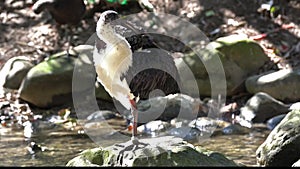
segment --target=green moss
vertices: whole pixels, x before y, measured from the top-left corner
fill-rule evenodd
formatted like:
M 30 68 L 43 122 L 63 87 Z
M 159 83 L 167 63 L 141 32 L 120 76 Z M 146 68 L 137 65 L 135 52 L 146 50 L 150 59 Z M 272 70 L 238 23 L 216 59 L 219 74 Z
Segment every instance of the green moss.
M 35 72 L 36 75 L 48 73 L 57 73 L 64 72 L 67 70 L 73 70 L 74 60 L 73 58 L 63 57 L 59 57 L 61 58 L 53 58 L 46 61 L 44 61 L 34 67 L 34 68 L 30 71 Z
M 226 57 L 228 58 L 237 64 L 242 68 L 246 70 L 249 70 L 249 72 L 254 71 L 268 60 L 268 58 L 259 44 L 254 41 L 246 39 L 238 40 L 234 41 L 229 36 L 228 38 L 224 38 L 220 40 L 216 40 L 216 41 L 210 43 L 213 47 L 215 49 L 222 53 Z
M 109 153 L 107 150 L 103 150 L 102 148 L 95 148 L 97 149 L 92 149 L 86 150 L 83 152 L 82 153 L 82 157 L 86 159 L 92 163 L 92 164 L 103 165 L 104 163 L 104 159 L 106 159 Z

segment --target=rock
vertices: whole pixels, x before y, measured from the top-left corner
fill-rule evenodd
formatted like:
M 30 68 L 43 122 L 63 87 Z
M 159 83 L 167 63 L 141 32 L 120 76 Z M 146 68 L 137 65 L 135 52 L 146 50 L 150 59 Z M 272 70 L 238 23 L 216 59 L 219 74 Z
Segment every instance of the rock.
M 0 85 L 5 88 L 10 89 L 18 89 L 23 79 L 26 75 L 29 70 L 34 66 L 27 57 L 23 56 L 18 56 L 20 57 L 14 57 L 8 60 L 4 65 L 0 72 Z
M 197 128 L 199 130 L 203 132 L 211 133 L 212 134 L 218 126 L 218 121 L 214 119 L 207 117 L 200 117 L 196 119 L 191 121 L 188 126 L 191 127 Z
M 280 114 L 282 115 L 278 115 L 272 118 L 267 121 L 267 127 L 269 130 L 273 130 L 281 121 L 286 115 L 287 114 Z
M 38 107 L 45 108 L 67 104 L 72 102 L 72 98 L 75 99 L 81 98 L 84 100 L 89 100 L 85 97 L 89 97 L 95 95 L 95 73 L 94 68 L 90 59 L 92 50 L 91 46 L 84 45 L 80 45 L 69 51 L 70 57 L 66 51 L 58 53 L 49 57 L 48 59 L 38 64 L 31 69 L 27 74 L 19 89 L 20 98 Z M 97 93 L 101 93 L 101 87 L 99 87 Z M 105 91 L 102 87 L 102 91 L 106 92 Z
M 230 35 L 230 36 L 218 38 L 217 40 L 210 43 L 209 45 L 212 45 L 212 47 L 220 52 L 228 59 L 232 61 L 246 73 L 249 74 L 259 71 L 257 70 L 262 66 L 269 60 L 262 47 L 256 42 L 239 35 Z
M 170 136 L 161 137 L 136 140 L 131 140 L 127 142 L 118 144 L 104 148 L 103 147 L 86 150 L 84 151 L 78 156 L 69 161 L 66 166 L 115 166 L 113 167 L 122 166 L 190 166 L 237 166 L 233 161 L 228 159 L 223 155 L 219 153 L 200 150 L 202 149 L 198 147 L 195 147 L 179 138 Z
M 295 103 L 291 104 L 291 105 L 289 109 L 291 110 L 298 109 L 299 111 L 300 107 L 300 102 Z
M 291 70 L 283 69 L 285 70 L 280 70 L 278 71 L 260 75 L 257 75 L 247 78 L 246 83 L 245 81 L 247 91 L 250 93 L 254 94 L 258 92 L 263 92 L 267 93 L 273 97 L 280 100 L 285 101 L 299 101 L 300 99 L 300 90 L 299 86 L 300 80 L 300 69 L 296 70 Z
M 91 114 L 86 118 L 87 120 L 87 122 L 95 122 L 104 121 L 108 119 L 111 119 L 116 117 L 116 113 L 108 110 L 99 110 L 101 111 L 97 111 Z
M 146 123 L 157 119 L 161 120 L 166 121 L 170 120 L 176 117 L 184 119 L 188 119 L 190 120 L 194 119 L 199 116 L 205 116 L 206 114 L 205 106 L 201 100 L 197 98 L 193 98 L 187 95 L 183 94 L 169 94 L 169 95 L 162 97 L 163 96 L 155 97 L 151 98 L 147 100 L 142 100 L 137 103 L 137 108 L 139 111 L 138 122 L 141 123 Z M 129 111 L 125 114 L 131 115 Z
M 265 93 L 261 92 L 259 92 L 249 99 L 244 106 L 240 109 L 240 113 L 238 121 L 242 126 L 251 127 L 252 123 L 263 123 L 265 122 L 272 117 L 278 115 L 287 113 L 289 110 L 289 105 L 287 105 L 273 98 L 269 95 Z
M 259 165 L 264 166 L 284 166 L 291 167 L 298 159 L 299 161 L 300 153 L 300 110 L 293 110 L 288 113 L 284 119 L 274 128 L 264 142 L 264 143 L 259 146 L 256 152 L 257 161 Z
M 100 83 L 97 81 L 95 84 L 95 95 L 97 99 L 100 99 L 111 102 L 113 101 L 111 97 Z
M 66 53 L 64 52 L 51 57 L 47 60 L 42 62 L 35 66 L 29 71 L 19 89 L 20 98 L 35 105 L 39 107 L 49 107 L 62 104 L 68 102 L 72 101 L 72 78 L 75 61 L 75 57 L 68 57 Z
M 252 131 L 249 128 L 242 126 L 238 124 L 232 124 L 222 129 L 222 133 L 226 135 L 242 134 L 248 134 Z
M 168 129 L 168 128 L 172 126 L 171 125 L 170 123 L 159 120 L 154 120 L 156 121 L 151 121 L 145 124 L 138 127 L 137 130 L 140 133 L 149 135 L 154 136 L 159 135 L 159 133 L 163 132 Z
M 244 86 L 244 82 L 247 77 L 252 74 L 255 74 L 264 63 L 269 60 L 262 49 L 259 44 L 254 41 L 238 36 L 234 35 L 234 36 L 223 37 L 216 40 L 208 44 L 207 48 L 199 51 L 201 56 L 197 56 L 194 52 L 188 54 L 181 59 L 183 60 L 177 60 L 176 65 L 178 68 L 179 72 L 185 72 L 188 66 L 191 70 L 195 78 L 194 80 L 189 78 L 181 80 L 185 83 L 182 87 L 187 88 L 191 87 L 190 84 L 195 84 L 195 79 L 199 89 L 200 95 L 209 96 L 211 95 L 211 88 L 215 90 L 216 93 L 220 93 L 222 90 L 224 85 L 227 86 L 227 95 L 230 96 L 234 94 L 241 86 Z M 187 93 L 193 96 L 198 94 L 192 93 Z M 188 91 L 199 91 L 194 89 Z M 211 83 L 215 86 L 212 88 Z
M 166 132 L 170 135 L 173 136 L 175 136 L 181 138 L 186 141 L 193 142 L 197 142 L 200 138 L 200 137 L 204 135 L 203 132 L 196 128 L 192 127 L 182 126 L 183 127 L 173 128 L 172 128 Z M 211 135 L 211 133 L 205 133 L 205 138 L 209 138 Z

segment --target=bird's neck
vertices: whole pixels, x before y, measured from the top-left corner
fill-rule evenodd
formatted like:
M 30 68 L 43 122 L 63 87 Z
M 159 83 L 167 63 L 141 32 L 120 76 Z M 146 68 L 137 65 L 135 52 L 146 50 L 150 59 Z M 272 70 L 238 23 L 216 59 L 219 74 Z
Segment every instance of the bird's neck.
M 97 25 L 97 35 L 100 39 L 106 43 L 106 46 L 104 50 L 100 51 L 100 57 L 95 57 L 95 63 L 105 70 L 109 77 L 113 79 L 116 78 L 120 78 L 123 73 L 124 75 L 132 64 L 132 53 L 131 48 L 129 44 L 125 38 L 115 32 L 111 25 Z
M 110 44 L 114 45 L 125 39 L 126 38 L 124 38 L 115 32 L 112 26 L 110 25 L 101 25 L 99 29 L 98 30 L 97 34 L 99 38 L 105 42 L 106 44 L 110 45 Z

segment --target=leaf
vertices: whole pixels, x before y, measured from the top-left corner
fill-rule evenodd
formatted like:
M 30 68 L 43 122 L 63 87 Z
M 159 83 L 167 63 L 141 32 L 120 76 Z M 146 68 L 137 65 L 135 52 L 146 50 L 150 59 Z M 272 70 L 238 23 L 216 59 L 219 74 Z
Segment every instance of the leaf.
M 121 3 L 120 0 L 119 1 L 119 3 L 122 5 L 126 5 L 127 4 L 127 0 L 121 0 Z
M 114 3 L 118 1 L 119 0 L 105 0 L 110 3 Z
M 127 4 L 127 0 L 106 0 L 107 2 L 112 3 L 116 3 L 116 2 L 122 5 L 126 5 Z
M 205 16 L 209 17 L 210 16 L 214 16 L 215 14 L 216 13 L 212 10 L 207 11 L 205 12 Z
M 274 13 L 280 9 L 280 7 L 278 6 L 272 6 L 270 10 L 270 13 L 274 14 Z

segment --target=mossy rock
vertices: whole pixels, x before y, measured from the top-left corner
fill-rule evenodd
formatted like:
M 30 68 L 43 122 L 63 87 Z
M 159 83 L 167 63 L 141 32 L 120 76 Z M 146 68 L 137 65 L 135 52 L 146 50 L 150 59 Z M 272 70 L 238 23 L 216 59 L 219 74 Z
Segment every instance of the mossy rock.
M 215 93 L 223 93 L 222 90 L 226 90 L 227 96 L 233 95 L 238 90 L 244 90 L 244 82 L 247 77 L 258 72 L 258 71 L 269 59 L 264 52 L 260 45 L 254 41 L 238 36 L 230 36 L 226 37 L 223 37 L 209 43 L 206 48 L 188 53 L 182 58 L 176 60 L 176 65 L 181 75 L 184 89 L 190 91 L 196 91 L 195 93 L 191 92 L 190 95 L 197 96 L 197 91 L 199 91 L 200 95 L 211 96 L 211 90 L 213 89 Z M 191 69 L 192 75 L 187 76 L 187 69 Z M 193 88 L 195 83 L 198 88 Z
M 127 142 L 113 145 L 106 148 L 96 148 L 83 151 L 80 156 L 76 157 L 68 162 L 66 166 L 238 166 L 233 161 L 228 159 L 223 155 L 219 153 L 205 152 L 201 148 L 197 148 L 179 138 L 169 136 L 154 138 L 142 139 L 137 142 L 131 140 Z
M 110 96 L 106 92 L 102 86 L 95 88 L 96 74 L 91 58 L 92 56 L 93 47 L 86 45 L 80 45 L 71 50 L 67 53 L 66 51 L 55 54 L 49 57 L 49 58 L 33 67 L 27 74 L 22 83 L 19 90 L 20 98 L 34 105 L 39 107 L 46 108 L 72 103 L 74 95 L 84 98 L 88 95 L 77 95 L 74 93 L 83 93 L 87 94 L 92 95 L 96 93 L 98 97 L 102 97 L 109 100 Z M 90 92 L 91 88 L 93 90 Z

